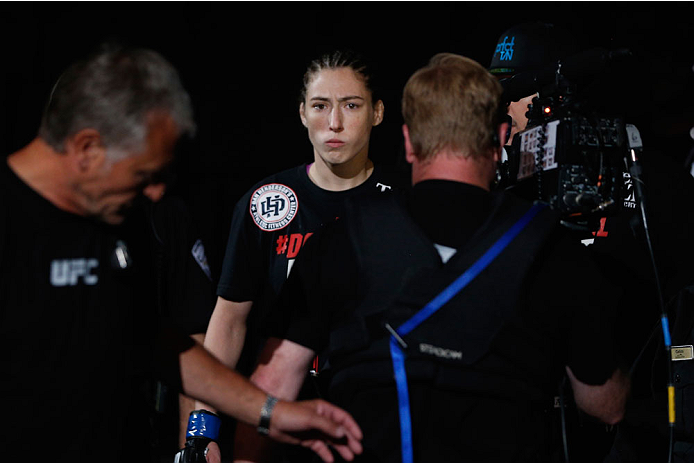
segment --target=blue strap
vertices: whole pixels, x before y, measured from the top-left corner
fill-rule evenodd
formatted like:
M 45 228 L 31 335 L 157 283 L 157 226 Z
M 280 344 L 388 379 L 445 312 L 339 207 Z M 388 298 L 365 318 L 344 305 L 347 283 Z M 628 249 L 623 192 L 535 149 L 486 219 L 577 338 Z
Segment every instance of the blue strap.
M 402 459 L 402 463 L 413 463 L 412 433 L 409 406 L 409 397 L 405 366 L 405 356 L 403 351 L 397 341 L 391 336 L 390 348 L 397 389 L 398 403 L 400 418 L 400 424 Z
M 545 205 L 539 203 L 534 205 L 466 271 L 425 306 L 396 330 L 397 334 L 402 337 L 408 334 L 421 323 L 449 301 L 488 266 L 503 250 L 525 227 Z M 397 389 L 400 420 L 402 463 L 413 463 L 412 433 L 408 390 L 405 366 L 405 356 L 396 337 L 391 335 L 390 349 Z

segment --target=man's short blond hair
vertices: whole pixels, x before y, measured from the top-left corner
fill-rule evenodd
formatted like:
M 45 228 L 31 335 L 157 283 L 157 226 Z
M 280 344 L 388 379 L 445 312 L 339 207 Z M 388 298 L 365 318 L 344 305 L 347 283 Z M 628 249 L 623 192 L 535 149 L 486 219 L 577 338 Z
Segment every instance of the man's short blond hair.
M 501 105 L 502 88 L 498 81 L 483 67 L 472 59 L 449 53 L 441 53 L 434 56 L 427 65 L 414 73 L 405 86 L 402 101 L 402 114 L 408 129 L 414 153 L 420 161 L 426 161 L 443 149 L 450 149 L 466 156 L 481 157 L 490 156 L 493 148 L 498 142 L 495 134 L 505 112 Z

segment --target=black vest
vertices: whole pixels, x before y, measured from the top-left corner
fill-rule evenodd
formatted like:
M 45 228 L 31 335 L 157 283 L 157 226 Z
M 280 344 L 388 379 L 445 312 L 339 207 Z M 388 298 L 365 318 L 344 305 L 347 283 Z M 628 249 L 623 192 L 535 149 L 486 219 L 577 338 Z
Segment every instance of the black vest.
M 395 329 L 417 312 L 483 255 L 530 207 L 529 203 L 507 195 L 497 194 L 490 216 L 476 234 L 444 265 L 434 246 L 409 216 L 402 197 L 393 196 L 348 209 L 351 244 L 359 262 L 359 305 L 350 318 L 330 335 L 328 354 L 333 375 L 331 386 L 339 387 L 342 381 L 393 382 L 393 373 L 389 351 L 390 332 L 385 328 L 386 324 Z M 502 329 L 518 323 L 519 310 L 523 307 L 523 283 L 537 253 L 558 222 L 554 213 L 544 208 L 490 265 L 444 306 L 405 337 L 408 379 L 432 380 L 440 387 L 476 391 L 481 389 L 488 392 L 491 377 L 500 374 L 507 377 L 499 393 L 513 389 L 513 395 L 525 392 L 528 398 L 540 399 L 542 394 L 531 381 L 526 381 L 516 364 L 494 355 L 492 345 Z

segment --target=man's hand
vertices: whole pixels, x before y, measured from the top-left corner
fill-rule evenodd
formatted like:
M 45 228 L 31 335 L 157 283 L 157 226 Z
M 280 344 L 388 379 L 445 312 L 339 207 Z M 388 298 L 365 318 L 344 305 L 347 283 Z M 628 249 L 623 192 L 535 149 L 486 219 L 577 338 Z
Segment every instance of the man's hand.
M 275 406 L 270 423 L 269 437 L 280 442 L 292 444 L 298 444 L 311 449 L 326 462 L 334 462 L 333 457 L 328 446 L 334 448 L 342 458 L 348 461 L 353 460 L 355 455 L 362 452 L 361 440 L 362 433 L 359 427 L 349 413 L 323 400 L 311 400 L 309 401 L 293 402 L 279 401 Z
M 571 383 L 575 401 L 578 407 L 585 412 L 590 415 L 597 418 L 606 423 L 612 425 L 616 424 L 623 419 L 630 388 L 630 381 L 629 377 L 618 369 L 614 371 L 611 377 L 603 385 L 589 385 L 584 383 L 577 379 L 570 368 L 566 365 L 566 370 Z

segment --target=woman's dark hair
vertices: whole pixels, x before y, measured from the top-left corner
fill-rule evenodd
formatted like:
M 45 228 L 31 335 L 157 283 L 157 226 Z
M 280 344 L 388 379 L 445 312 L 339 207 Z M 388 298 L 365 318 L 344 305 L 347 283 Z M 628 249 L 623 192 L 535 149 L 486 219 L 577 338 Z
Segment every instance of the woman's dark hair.
M 356 73 L 361 76 L 367 89 L 370 91 L 373 105 L 380 99 L 380 90 L 377 89 L 378 83 L 373 70 L 373 65 L 362 55 L 352 50 L 346 49 L 326 53 L 311 62 L 307 68 L 303 78 L 303 86 L 300 95 L 300 102 L 305 102 L 308 87 L 315 76 L 321 71 L 327 69 L 336 69 L 345 67 L 350 68 Z

